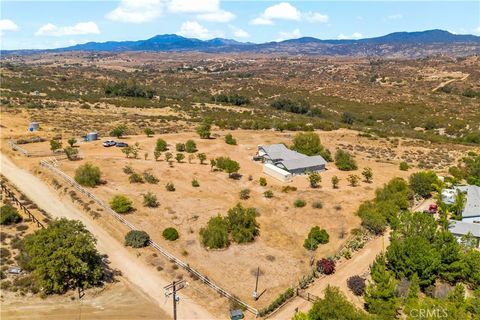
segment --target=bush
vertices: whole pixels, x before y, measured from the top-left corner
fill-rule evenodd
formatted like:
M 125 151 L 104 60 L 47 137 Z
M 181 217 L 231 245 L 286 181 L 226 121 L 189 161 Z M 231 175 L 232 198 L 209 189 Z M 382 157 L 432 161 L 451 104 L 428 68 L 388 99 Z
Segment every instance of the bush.
M 132 167 L 127 165 L 124 167 L 122 168 L 124 169 L 122 169 L 124 173 L 129 175 L 134 173 L 134 171 Z
M 166 190 L 172 192 L 176 190 L 174 184 L 170 182 L 168 182 L 165 186 Z
M 145 193 L 147 194 L 143 194 L 143 205 L 146 207 L 155 208 L 159 206 L 159 203 L 157 199 L 156 195 L 150 192 Z
M 123 195 L 115 195 L 110 202 L 110 205 L 111 209 L 118 213 L 122 214 L 127 213 L 133 211 L 132 202 L 130 199 Z
M 154 133 L 154 132 L 150 127 L 149 129 L 148 127 L 144 129 L 144 133 L 148 136 L 146 137 L 151 137 Z
M 399 166 L 399 169 L 402 171 L 407 171 L 409 168 L 409 166 L 407 162 L 401 162 Z
M 435 184 L 441 184 L 436 174 L 432 171 L 424 171 L 420 172 L 414 173 L 410 176 L 409 181 L 410 186 L 413 191 L 417 194 L 425 198 L 430 196 L 432 191 L 435 191 Z
M 273 198 L 274 195 L 272 190 L 268 190 L 263 193 L 265 198 Z
M 155 151 L 162 152 L 166 151 L 168 150 L 167 143 L 164 139 L 159 138 L 156 142 Z
M 179 164 L 180 163 L 182 162 L 183 159 L 184 161 L 185 155 L 182 153 L 177 153 L 175 157 L 175 158 Z
M 0 209 L 0 224 L 3 225 L 8 225 L 20 222 L 22 219 L 16 208 L 15 208 L 9 204 L 4 204 Z
M 306 201 L 302 199 L 298 199 L 294 201 L 294 207 L 299 208 L 301 208 L 305 206 L 306 205 Z
M 197 147 L 195 142 L 192 140 L 187 140 L 185 144 L 185 151 L 188 153 L 193 153 L 197 151 Z
M 317 271 L 324 274 L 329 275 L 335 272 L 335 261 L 331 259 L 329 259 L 323 258 L 317 262 Z
M 317 172 L 310 172 L 308 176 L 309 183 L 311 188 L 317 188 L 322 179 L 321 178 L 320 174 Z
M 32 271 L 36 280 L 45 293 L 63 293 L 70 289 L 79 285 L 84 288 L 97 284 L 101 281 L 103 274 L 101 263 L 101 258 L 95 247 L 96 241 L 94 237 L 85 227 L 81 222 L 74 220 L 68 220 L 64 218 L 50 222 L 46 228 L 40 229 L 34 233 L 25 237 L 20 253 L 20 264 L 22 268 L 28 271 Z
M 193 187 L 199 187 L 200 185 L 197 179 L 195 178 L 193 178 L 191 183 Z
M 125 125 L 119 125 L 111 130 L 110 135 L 111 136 L 119 138 L 125 135 L 127 129 Z
M 197 127 L 196 131 L 202 140 L 203 139 L 210 139 L 211 131 L 211 127 L 210 123 L 204 122 L 198 127 Z
M 360 179 L 357 175 L 349 175 L 347 178 L 348 183 L 349 181 L 350 186 L 354 187 L 357 186 Z
M 135 173 L 132 173 L 129 177 L 129 182 L 132 183 L 144 183 L 144 181 L 141 175 L 137 173 L 133 172 Z
M 321 201 L 314 201 L 312 204 L 312 208 L 319 209 L 323 208 L 323 205 Z
M 54 152 L 62 147 L 62 142 L 60 140 L 56 139 L 52 139 L 51 141 L 50 139 L 50 147 L 51 151 L 55 151 Z
M 69 146 L 65 148 L 64 147 L 64 151 L 68 159 L 69 160 L 73 161 L 78 159 L 78 155 L 79 153 L 78 149 Z
M 218 215 L 218 216 L 210 218 L 205 228 L 201 228 L 200 233 L 202 243 L 205 247 L 213 249 L 218 249 L 227 247 L 229 244 L 228 227 L 228 223 L 226 219 Z
M 125 237 L 125 246 L 130 246 L 134 248 L 140 248 L 145 247 L 148 245 L 150 238 L 148 234 L 144 231 L 134 230 L 130 230 Z
M 164 229 L 163 233 L 162 234 L 165 239 L 170 241 L 174 241 L 178 239 L 179 238 L 179 234 L 177 230 L 175 228 L 171 227 Z
M 260 176 L 259 181 L 260 186 L 267 186 L 267 182 L 266 178 L 262 177 L 261 178 Z
M 372 182 L 373 174 L 373 170 L 371 168 L 367 167 L 362 171 L 362 174 L 364 178 L 365 182 L 370 183 Z
M 319 226 L 312 227 L 307 237 L 304 242 L 304 248 L 308 249 L 313 251 L 317 249 L 319 244 L 325 244 L 329 242 L 329 236 L 326 230 L 322 229 L 321 230 Z
M 240 199 L 242 200 L 246 200 L 250 198 L 250 189 L 247 188 L 240 191 Z
M 240 243 L 252 242 L 258 233 L 258 225 L 256 221 L 256 214 L 257 212 L 255 208 L 243 208 L 241 204 L 237 204 L 234 208 L 229 209 L 227 217 L 228 227 L 234 241 Z
M 76 169 L 74 178 L 76 182 L 83 186 L 89 187 L 93 187 L 100 184 L 101 180 L 101 172 L 99 168 L 95 166 L 94 166 L 90 163 L 84 163 L 86 164 L 82 165 Z
M 337 176 L 333 176 L 331 179 L 332 187 L 335 189 L 339 188 L 338 187 L 338 183 L 339 185 L 340 180 Z
M 352 125 L 354 122 L 354 118 L 352 114 L 347 112 L 344 112 L 341 117 L 341 122 L 346 123 L 344 124 Z
M 159 181 L 159 179 L 150 172 L 149 171 L 145 171 L 143 174 L 143 179 L 148 183 L 153 184 L 157 184 Z
M 339 170 L 345 171 L 349 171 L 356 170 L 358 167 L 356 162 L 353 157 L 349 152 L 341 150 L 337 150 L 336 154 L 335 155 L 335 164 Z
M 281 294 L 267 307 L 263 309 L 259 310 L 259 317 L 263 317 L 267 315 L 275 310 L 285 303 L 287 300 L 294 296 L 295 292 L 292 288 L 288 288 L 285 292 Z
M 349 278 L 348 277 L 347 284 L 348 288 L 357 296 L 361 296 L 364 294 L 366 287 L 366 283 L 365 279 L 357 275 L 356 275 Z
M 231 135 L 230 133 L 225 136 L 225 142 L 230 145 L 236 145 L 237 143 L 236 139 L 234 137 L 233 139 L 232 133 Z
M 199 158 L 200 164 L 204 164 L 204 161 L 206 161 L 207 157 L 205 153 L 201 153 L 197 154 L 197 156 L 198 160 Z
M 185 150 L 185 144 L 183 143 L 177 143 L 176 146 L 176 151 L 179 152 L 184 152 Z
M 293 143 L 292 149 L 300 153 L 310 156 L 319 155 L 323 157 L 327 161 L 332 161 L 331 155 L 329 151 L 325 149 L 321 143 L 319 136 L 313 132 L 306 132 L 304 133 L 297 133 L 294 138 Z
M 212 165 L 214 165 L 219 169 L 229 174 L 229 177 L 233 177 L 233 174 L 238 172 L 240 168 L 240 167 L 239 163 L 233 160 L 228 157 L 217 157 L 212 163 Z
M 282 187 L 282 192 L 285 193 L 289 193 L 291 191 L 296 191 L 297 189 L 297 188 L 293 186 L 287 186 L 289 185 Z

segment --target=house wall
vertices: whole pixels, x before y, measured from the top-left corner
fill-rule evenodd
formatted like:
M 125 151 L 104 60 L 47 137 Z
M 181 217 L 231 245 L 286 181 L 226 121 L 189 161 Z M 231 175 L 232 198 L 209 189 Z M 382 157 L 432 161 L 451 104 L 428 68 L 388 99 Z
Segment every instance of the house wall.
M 263 167 L 263 172 L 266 174 L 283 182 L 288 182 L 292 180 L 292 174 L 275 166 L 271 164 L 265 164 Z
M 462 218 L 462 221 L 465 222 L 476 223 L 480 223 L 480 216 L 476 216 L 478 217 L 470 217 Z
M 311 172 L 324 171 L 325 169 L 325 165 L 321 165 L 317 166 L 309 167 L 305 168 L 301 168 L 288 171 L 295 175 L 298 175 L 305 174 L 306 171 Z

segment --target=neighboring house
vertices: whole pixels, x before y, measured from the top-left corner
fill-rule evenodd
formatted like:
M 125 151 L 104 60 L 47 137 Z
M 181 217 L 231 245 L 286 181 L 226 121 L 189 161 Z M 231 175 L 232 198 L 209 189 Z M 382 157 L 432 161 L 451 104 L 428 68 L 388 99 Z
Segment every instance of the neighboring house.
M 326 166 L 326 162 L 324 158 L 320 156 L 308 156 L 289 149 L 284 144 L 275 144 L 271 145 L 258 147 L 257 157 L 262 159 L 264 163 L 273 165 L 293 175 L 303 174 L 307 172 L 311 172 L 324 171 Z
M 458 190 L 462 192 L 466 192 L 466 202 L 464 208 L 462 212 L 462 221 L 465 222 L 480 223 L 480 186 L 468 185 L 470 186 L 465 186 L 457 187 Z
M 466 222 L 462 221 L 450 220 L 449 223 L 449 231 L 460 241 L 462 237 L 463 237 L 469 234 L 473 236 L 474 239 L 476 239 L 476 243 L 474 245 L 478 248 L 480 248 L 480 224 L 478 223 Z

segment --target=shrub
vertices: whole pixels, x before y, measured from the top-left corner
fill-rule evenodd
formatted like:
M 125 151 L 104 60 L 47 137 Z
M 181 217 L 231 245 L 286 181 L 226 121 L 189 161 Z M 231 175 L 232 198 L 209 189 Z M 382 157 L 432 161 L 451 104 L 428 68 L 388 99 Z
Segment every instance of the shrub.
M 130 212 L 133 210 L 132 203 L 130 199 L 123 195 L 115 195 L 110 202 L 110 207 L 116 212 L 122 214 Z
M 143 174 L 143 179 L 148 183 L 153 184 L 157 184 L 159 181 L 159 179 L 150 172 L 149 171 L 145 171 Z
M 176 190 L 174 184 L 170 182 L 168 182 L 165 186 L 166 190 L 172 192 Z
M 159 206 L 159 203 L 157 199 L 156 195 L 150 192 L 145 193 L 147 194 L 143 194 L 143 205 L 146 207 L 154 208 Z
M 320 229 L 320 227 L 316 226 L 312 228 L 311 229 L 307 237 L 304 242 L 303 246 L 307 249 L 312 251 L 317 249 L 319 244 L 325 244 L 329 242 L 329 236 L 325 229 Z
M 329 275 L 335 272 L 335 261 L 331 259 L 321 258 L 317 263 L 317 271 L 324 274 Z
M 0 209 L 0 224 L 3 225 L 8 225 L 20 222 L 22 219 L 16 208 L 15 208 L 9 204 L 4 204 Z
M 283 193 L 287 193 L 291 191 L 296 191 L 297 189 L 296 187 L 292 186 L 284 186 L 283 188 L 282 186 L 282 191 Z
M 145 247 L 148 245 L 150 238 L 148 234 L 144 231 L 134 230 L 130 230 L 125 237 L 125 246 L 130 246 L 134 248 L 140 248 Z
M 352 125 L 354 122 L 354 118 L 352 114 L 347 112 L 344 112 L 341 117 L 341 122 L 346 123 L 344 124 Z
M 50 139 L 50 147 L 51 151 L 55 151 L 61 148 L 62 146 L 62 142 L 60 140 L 56 139 L 52 139 L 51 141 Z
M 259 181 L 260 186 L 267 186 L 267 182 L 266 178 L 262 177 L 261 178 L 260 176 Z
M 164 229 L 163 233 L 162 234 L 165 239 L 170 241 L 174 241 L 178 239 L 179 238 L 179 234 L 177 230 L 175 228 L 171 227 Z
M 134 173 L 134 171 L 132 167 L 127 165 L 124 167 L 122 168 L 124 169 L 122 169 L 124 173 L 129 175 Z
M 246 188 L 247 189 L 242 189 L 240 192 L 240 199 L 245 200 L 249 199 L 250 197 L 250 189 Z
M 255 208 L 243 208 L 242 204 L 237 204 L 234 208 L 229 209 L 227 217 L 228 227 L 234 241 L 240 243 L 252 242 L 258 233 L 258 225 L 256 221 L 256 214 L 257 212 Z
M 183 143 L 177 143 L 176 146 L 176 151 L 179 152 L 184 152 L 185 150 L 185 144 Z
M 90 163 L 84 163 L 86 164 L 82 165 L 76 169 L 74 178 L 76 182 L 83 186 L 92 187 L 96 186 L 96 185 L 100 184 L 101 172 L 99 168 L 95 166 L 94 166 Z
M 218 215 L 218 216 L 210 218 L 205 228 L 201 228 L 200 233 L 202 243 L 205 247 L 213 249 L 217 249 L 227 247 L 229 244 L 228 227 L 228 223 L 226 219 Z
M 197 179 L 195 178 L 193 178 L 191 183 L 192 185 L 192 187 L 199 187 L 200 185 Z
M 349 175 L 347 178 L 348 183 L 349 181 L 350 186 L 354 187 L 357 186 L 360 179 L 357 175 Z
M 312 203 L 312 207 L 316 209 L 319 209 L 323 208 L 323 205 L 321 201 L 315 201 Z
M 336 154 L 335 155 L 335 164 L 339 170 L 346 171 L 350 171 L 355 170 L 358 168 L 356 162 L 353 157 L 349 152 L 341 150 L 337 150 Z
M 371 168 L 367 167 L 362 171 L 362 174 L 364 178 L 365 182 L 370 183 L 372 182 L 373 174 L 373 170 Z
M 319 173 L 317 172 L 311 172 L 310 174 L 309 172 L 308 178 L 310 186 L 310 187 L 315 188 L 317 188 L 318 187 L 320 182 L 321 182 L 321 177 Z
M 203 139 L 210 139 L 211 131 L 211 127 L 210 123 L 205 122 L 201 124 L 201 125 L 197 127 L 196 131 L 202 140 Z
M 72 137 L 68 139 L 67 142 L 70 147 L 73 148 L 74 146 L 77 142 L 77 140 L 73 137 Z
M 111 136 L 119 138 L 125 135 L 127 129 L 125 125 L 119 125 L 111 130 L 110 135 Z
M 78 149 L 76 149 L 72 147 L 69 146 L 65 148 L 64 147 L 64 151 L 68 159 L 69 160 L 73 161 L 78 159 L 78 155 L 79 153 Z
M 302 199 L 298 199 L 294 201 L 294 207 L 301 208 L 305 206 L 306 205 L 306 201 Z
M 340 180 L 337 176 L 333 176 L 331 179 L 332 187 L 335 189 L 339 188 L 338 187 L 338 183 L 339 185 Z
M 265 198 L 273 198 L 274 195 L 272 190 L 268 190 L 263 193 Z
M 177 153 L 175 158 L 179 164 L 180 163 L 182 162 L 182 161 L 185 157 L 186 156 L 182 153 Z
M 347 283 L 348 288 L 357 296 L 360 296 L 364 294 L 366 287 L 366 283 L 365 279 L 357 275 L 351 276 L 353 277 L 348 278 Z
M 288 288 L 285 292 L 281 294 L 267 307 L 263 309 L 259 310 L 259 317 L 263 317 L 267 315 L 275 310 L 285 303 L 287 300 L 294 296 L 295 292 L 292 288 Z
M 162 153 L 161 151 L 156 150 L 155 149 L 153 153 L 155 161 L 158 161 Z
M 413 191 L 417 194 L 425 198 L 430 196 L 431 192 L 435 190 L 435 184 L 441 184 L 436 174 L 432 171 L 424 171 L 420 172 L 414 173 L 410 176 L 409 181 L 410 186 Z
M 409 166 L 407 162 L 401 162 L 399 166 L 399 169 L 402 171 L 407 171 L 409 168 Z
M 163 139 L 159 138 L 156 142 L 155 151 L 162 152 L 166 151 L 168 150 L 167 146 L 167 142 Z
M 236 145 L 237 143 L 236 139 L 234 138 L 233 138 L 232 134 L 228 133 L 225 137 L 225 142 L 230 145 Z
M 240 167 L 239 163 L 233 160 L 228 157 L 217 157 L 212 164 L 221 170 L 228 173 L 230 178 L 232 178 L 234 173 L 236 173 L 239 171 Z
M 41 287 L 45 293 L 63 293 L 70 289 L 79 285 L 84 288 L 97 284 L 101 281 L 103 274 L 101 263 L 101 258 L 95 247 L 96 241 L 94 237 L 85 227 L 81 222 L 74 220 L 68 220 L 64 218 L 50 222 L 46 228 L 40 229 L 34 233 L 25 237 L 20 253 L 20 264 L 24 270 L 33 271 L 34 276 L 38 283 L 38 287 Z
M 166 152 L 165 155 L 165 160 L 170 163 L 171 159 L 173 158 L 173 154 L 170 152 Z
M 144 133 L 148 136 L 146 137 L 151 137 L 154 133 L 154 132 L 150 127 L 149 129 L 148 127 L 144 129 Z
M 132 183 L 144 183 L 144 181 L 141 175 L 137 173 L 133 172 L 135 173 L 132 173 L 129 177 L 129 182 Z
M 204 164 L 204 161 L 206 161 L 207 157 L 205 153 L 199 153 L 197 156 L 200 162 L 200 164 Z
M 192 140 L 187 140 L 185 144 L 185 151 L 188 153 L 193 153 L 197 151 L 197 147 L 195 142 Z

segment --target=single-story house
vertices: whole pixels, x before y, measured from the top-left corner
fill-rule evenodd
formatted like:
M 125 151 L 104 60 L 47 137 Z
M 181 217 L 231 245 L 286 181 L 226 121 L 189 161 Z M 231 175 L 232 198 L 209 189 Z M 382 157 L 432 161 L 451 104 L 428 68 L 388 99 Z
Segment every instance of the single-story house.
M 326 167 L 326 162 L 324 158 L 320 156 L 308 156 L 289 149 L 283 144 L 272 144 L 274 145 L 259 146 L 258 148 L 257 157 L 262 159 L 264 163 L 273 165 L 294 175 L 303 174 L 307 172 L 313 172 L 324 171 Z
M 480 223 L 467 222 L 463 221 L 450 220 L 449 223 L 449 231 L 460 241 L 463 235 L 464 236 L 468 234 L 471 234 L 476 240 L 476 244 L 474 245 L 478 248 L 480 248 Z
M 466 202 L 464 208 L 462 212 L 462 221 L 465 222 L 480 223 L 480 186 L 469 185 L 456 188 L 462 192 L 466 192 Z

